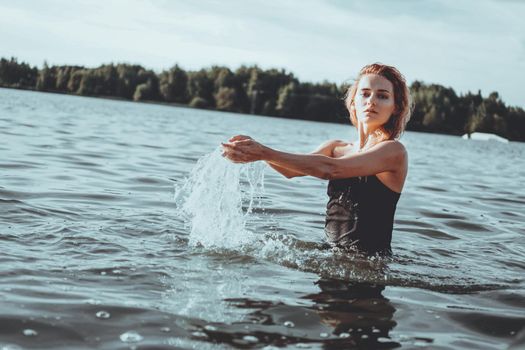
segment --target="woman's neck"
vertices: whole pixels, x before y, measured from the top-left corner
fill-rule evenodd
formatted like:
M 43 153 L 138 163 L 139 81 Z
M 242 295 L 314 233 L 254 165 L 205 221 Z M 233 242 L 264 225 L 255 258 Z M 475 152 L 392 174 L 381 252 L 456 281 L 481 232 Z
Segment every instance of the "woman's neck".
M 360 124 L 358 128 L 358 140 L 357 147 L 358 145 L 357 152 L 362 151 L 368 149 L 382 141 L 386 139 L 387 137 L 383 130 L 379 128 L 371 130 Z

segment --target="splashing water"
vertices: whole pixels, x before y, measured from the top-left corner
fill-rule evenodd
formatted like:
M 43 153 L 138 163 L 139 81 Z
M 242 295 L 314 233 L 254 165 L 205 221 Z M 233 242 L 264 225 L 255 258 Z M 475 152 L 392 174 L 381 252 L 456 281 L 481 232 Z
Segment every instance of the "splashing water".
M 264 167 L 261 163 L 233 164 L 222 157 L 219 147 L 215 151 L 202 157 L 191 171 L 189 176 L 180 187 L 175 187 L 175 200 L 177 208 L 177 214 L 183 218 L 190 228 L 189 245 L 194 246 L 200 245 L 207 248 L 220 248 L 233 249 L 248 244 L 254 239 L 254 233 L 246 229 L 246 224 L 250 217 L 255 199 L 261 196 L 264 189 Z

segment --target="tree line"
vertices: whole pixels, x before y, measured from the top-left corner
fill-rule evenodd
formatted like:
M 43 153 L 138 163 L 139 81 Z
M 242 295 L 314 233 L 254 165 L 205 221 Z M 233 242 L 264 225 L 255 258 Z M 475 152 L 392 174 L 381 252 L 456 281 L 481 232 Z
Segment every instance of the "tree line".
M 349 85 L 339 85 L 326 81 L 319 83 L 300 82 L 293 74 L 282 69 L 262 69 L 257 66 L 241 66 L 234 71 L 221 65 L 195 71 L 187 71 L 176 65 L 158 74 L 139 65 L 123 64 L 106 64 L 96 68 L 87 68 L 80 66 L 49 66 L 46 62 L 41 69 L 12 58 L 0 58 L 0 86 L 4 87 L 73 94 L 87 96 L 111 97 L 137 101 L 163 102 L 215 110 L 319 121 L 347 123 L 349 117 L 342 100 Z M 507 106 L 495 91 L 484 98 L 480 92 L 458 95 L 452 88 L 415 81 L 410 87 L 414 103 L 414 111 L 406 129 L 410 130 L 458 135 L 475 132 L 491 132 L 515 141 L 525 141 L 525 112 L 522 108 Z

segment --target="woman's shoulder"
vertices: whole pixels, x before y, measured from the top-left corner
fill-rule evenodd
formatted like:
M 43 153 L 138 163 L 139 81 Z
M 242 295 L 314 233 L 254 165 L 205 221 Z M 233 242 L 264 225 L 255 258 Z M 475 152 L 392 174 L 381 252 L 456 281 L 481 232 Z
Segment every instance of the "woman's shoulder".
M 390 149 L 401 152 L 406 152 L 406 149 L 404 145 L 398 140 L 385 140 L 383 141 L 378 143 L 376 146 L 387 147 Z
M 380 142 L 371 148 L 376 149 L 382 152 L 386 152 L 390 155 L 399 159 L 408 157 L 407 151 L 404 145 L 398 140 L 387 140 Z

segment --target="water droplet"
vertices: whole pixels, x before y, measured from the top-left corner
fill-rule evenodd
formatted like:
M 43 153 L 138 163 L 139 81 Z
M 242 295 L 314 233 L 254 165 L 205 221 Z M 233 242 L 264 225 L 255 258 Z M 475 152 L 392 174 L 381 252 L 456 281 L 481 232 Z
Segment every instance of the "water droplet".
M 96 313 L 96 317 L 102 319 L 109 319 L 111 315 L 110 314 L 109 312 L 101 310 Z
M 192 332 L 192 334 L 194 337 L 201 338 L 207 338 L 207 337 L 206 333 L 199 331 L 194 331 L 196 332 Z
M 285 321 L 284 324 L 284 326 L 290 328 L 294 328 L 295 326 L 295 324 L 291 321 Z
M 339 336 L 341 338 L 349 338 L 350 336 L 350 334 L 348 333 L 342 332 L 344 333 L 340 333 Z
M 380 329 L 379 329 L 376 328 L 371 331 L 374 333 L 380 333 L 381 332 Z
M 170 332 L 170 328 L 168 327 L 164 327 L 160 328 L 161 332 Z
M 358 327 L 357 332 L 361 332 L 362 330 L 362 328 L 359 328 Z
M 203 328 L 206 330 L 211 331 L 215 331 L 218 329 L 215 326 L 211 325 L 207 325 Z
M 132 343 L 139 342 L 144 339 L 143 338 L 138 332 L 131 330 L 133 331 L 129 331 L 122 334 L 120 336 L 121 341 L 128 343 Z
M 440 319 L 440 317 L 441 316 L 437 315 L 436 314 L 435 319 Z
M 260 340 L 257 337 L 249 335 L 245 335 L 247 336 L 243 336 L 243 340 L 244 340 L 251 343 L 256 343 Z
M 325 338 L 329 337 L 329 334 L 325 332 L 321 332 L 323 333 L 320 333 L 320 337 Z
M 86 302 L 85 303 L 92 305 L 98 305 L 102 303 L 98 300 L 94 299 L 88 299 L 84 301 Z
M 27 336 L 37 336 L 38 334 L 39 333 L 32 329 L 24 329 L 23 332 L 24 335 Z
M 363 339 L 367 339 L 369 336 L 366 334 L 364 334 L 360 337 Z
M 100 274 L 101 275 L 106 275 L 106 272 L 105 271 L 101 271 Z

